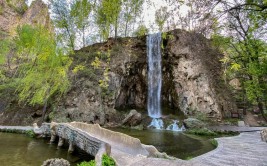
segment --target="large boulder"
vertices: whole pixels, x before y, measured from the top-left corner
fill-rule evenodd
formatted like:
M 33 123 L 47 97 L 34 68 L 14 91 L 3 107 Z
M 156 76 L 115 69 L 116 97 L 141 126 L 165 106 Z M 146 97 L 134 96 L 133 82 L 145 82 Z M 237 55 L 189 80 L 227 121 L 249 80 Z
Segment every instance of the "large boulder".
M 184 122 L 185 127 L 190 129 L 191 128 L 201 128 L 205 127 L 205 123 L 204 123 L 201 121 L 197 119 L 193 118 L 187 118 L 189 119 L 185 119 Z
M 140 112 L 139 114 L 136 110 L 131 110 L 130 112 L 125 118 L 122 122 L 122 125 L 135 126 L 139 125 L 140 124 L 142 120 L 142 116 Z

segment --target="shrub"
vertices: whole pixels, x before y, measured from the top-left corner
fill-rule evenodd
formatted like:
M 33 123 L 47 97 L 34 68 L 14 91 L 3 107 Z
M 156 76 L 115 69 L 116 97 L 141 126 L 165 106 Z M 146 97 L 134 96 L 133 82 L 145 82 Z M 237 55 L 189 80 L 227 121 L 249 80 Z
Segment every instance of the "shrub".
M 105 154 L 102 156 L 102 166 L 116 166 L 114 159 Z M 82 162 L 79 164 L 76 165 L 79 166 L 96 166 L 95 160 L 91 160 L 90 162 L 85 162 L 87 161 Z
M 92 160 L 88 162 L 85 161 L 77 165 L 78 166 L 95 166 L 96 165 L 95 160 Z
M 217 140 L 213 139 L 211 139 L 211 143 L 216 149 L 218 147 L 218 143 Z
M 102 166 L 115 166 L 116 165 L 114 159 L 105 154 L 102 156 Z
M 27 136 L 31 137 L 32 138 L 36 137 L 35 136 L 35 134 L 33 130 L 29 130 L 25 132 Z
M 191 129 L 186 131 L 186 133 L 191 134 L 205 136 L 217 136 L 217 133 L 205 128 L 200 128 L 202 129 Z

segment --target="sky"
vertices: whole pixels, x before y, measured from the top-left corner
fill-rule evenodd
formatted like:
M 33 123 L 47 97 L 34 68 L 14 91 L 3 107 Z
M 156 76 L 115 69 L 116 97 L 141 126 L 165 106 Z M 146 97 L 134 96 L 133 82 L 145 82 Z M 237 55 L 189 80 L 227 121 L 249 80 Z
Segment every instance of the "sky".
M 167 6 L 167 4 L 165 0 L 152 0 L 150 1 L 154 3 L 153 7 L 149 7 L 147 3 L 146 2 L 145 0 L 143 14 L 144 24 L 147 26 L 145 27 L 150 27 L 155 21 L 155 14 L 156 10 L 160 8 L 160 7 Z M 187 12 L 188 8 L 184 5 L 182 6 L 181 7 L 179 11 L 181 14 L 185 14 Z M 33 0 L 25 0 L 27 1 L 27 4 L 29 7 Z M 48 4 L 48 0 L 41 0 L 45 3 Z M 172 7 L 168 6 L 169 9 Z

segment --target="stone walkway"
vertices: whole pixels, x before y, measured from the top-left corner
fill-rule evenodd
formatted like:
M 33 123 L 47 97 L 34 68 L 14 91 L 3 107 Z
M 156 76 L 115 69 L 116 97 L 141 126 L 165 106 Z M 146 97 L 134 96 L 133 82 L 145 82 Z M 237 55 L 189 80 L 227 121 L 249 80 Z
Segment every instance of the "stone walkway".
M 261 140 L 259 132 L 251 132 L 247 133 L 242 133 L 238 136 L 231 137 L 215 138 L 218 142 L 218 147 L 214 150 L 205 154 L 192 159 L 188 161 L 178 160 L 171 160 L 148 158 L 144 158 L 130 165 L 133 166 L 267 166 L 267 143 L 262 141 Z
M 207 128 L 214 131 L 227 131 L 242 132 L 249 132 L 260 131 L 265 128 L 267 128 L 267 127 L 246 127 L 230 126 L 212 126 Z

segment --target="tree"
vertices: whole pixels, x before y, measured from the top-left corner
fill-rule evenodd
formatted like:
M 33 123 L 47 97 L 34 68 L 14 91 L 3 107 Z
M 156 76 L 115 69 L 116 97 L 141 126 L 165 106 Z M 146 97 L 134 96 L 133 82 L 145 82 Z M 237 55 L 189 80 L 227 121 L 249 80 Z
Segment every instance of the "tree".
M 75 23 L 74 19 L 71 15 L 71 11 L 70 6 L 67 1 L 63 0 L 50 0 L 50 5 L 52 13 L 51 17 L 57 30 L 58 41 L 61 41 L 61 45 L 64 46 L 66 46 L 65 45 L 73 50 L 75 49 L 75 39 L 76 35 L 75 30 Z
M 86 46 L 85 35 L 86 37 L 85 31 L 87 27 L 89 24 L 89 18 L 88 18 L 92 9 L 92 7 L 91 3 L 87 0 L 78 0 L 74 2 L 74 3 L 71 7 L 71 15 L 74 21 L 74 23 L 79 31 L 81 31 L 82 35 L 82 44 L 84 48 Z
M 136 24 L 136 18 L 141 15 L 142 10 L 142 6 L 144 2 L 144 0 L 123 0 L 123 8 L 122 12 L 125 24 L 124 32 L 124 36 L 126 37 L 128 33 L 130 24 Z
M 224 7 L 224 11 L 227 15 L 227 22 L 225 22 L 224 31 L 227 32 L 231 40 L 227 40 L 227 44 L 230 49 L 226 49 L 226 55 L 227 53 L 226 61 L 228 65 L 228 68 L 231 72 L 231 77 L 238 77 L 242 84 L 243 91 L 250 102 L 257 105 L 265 120 L 267 119 L 264 115 L 264 106 L 267 107 L 267 96 L 266 94 L 267 90 L 266 83 L 267 77 L 266 58 L 267 46 L 266 42 L 261 39 L 266 39 L 266 32 L 264 28 L 266 26 L 266 22 L 265 9 L 261 6 L 265 3 L 256 3 L 256 1 L 242 1 L 241 3 L 237 3 L 233 5 L 225 2 L 223 3 Z
M 99 7 L 98 7 L 96 20 L 97 20 L 96 22 L 100 30 L 100 33 L 102 37 L 104 40 L 108 38 L 109 36 L 109 32 L 112 24 L 114 27 L 115 37 L 116 39 L 118 35 L 118 31 L 119 15 L 121 11 L 122 0 L 102 0 L 102 1 Z
M 167 9 L 166 5 L 165 7 L 162 7 L 156 11 L 155 17 L 155 21 L 159 28 L 159 32 L 160 30 L 162 33 L 164 25 L 166 22 L 169 16 L 169 14 L 167 10 Z
M 67 74 L 71 61 L 67 56 L 63 55 L 62 50 L 57 48 L 55 39 L 53 35 L 48 31 L 42 27 L 34 28 L 28 25 L 23 26 L 18 28 L 18 35 L 15 40 L 16 48 L 16 53 L 19 58 L 22 59 L 21 63 L 19 67 L 19 72 L 15 79 L 17 80 L 17 85 L 16 92 L 18 93 L 20 102 L 25 102 L 31 105 L 43 105 L 43 112 L 42 121 L 46 112 L 46 108 L 50 99 L 55 96 L 59 97 L 65 93 L 66 93 L 69 87 L 69 82 Z

